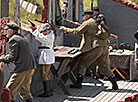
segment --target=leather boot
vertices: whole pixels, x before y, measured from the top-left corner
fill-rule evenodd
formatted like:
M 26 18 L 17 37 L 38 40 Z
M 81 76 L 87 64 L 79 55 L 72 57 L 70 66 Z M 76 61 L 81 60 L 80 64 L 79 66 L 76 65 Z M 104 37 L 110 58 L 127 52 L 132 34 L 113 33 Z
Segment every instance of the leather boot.
M 24 101 L 26 102 L 33 102 L 33 99 L 31 98 L 26 100 Z
M 83 75 L 79 74 L 77 76 L 77 81 L 73 84 L 70 85 L 71 88 L 76 88 L 81 89 L 82 87 L 81 83 L 83 82 Z
M 44 93 L 43 93 L 39 95 L 37 96 L 39 97 L 49 97 L 53 94 L 51 92 L 49 80 L 45 80 L 47 81 L 43 81 Z
M 117 90 L 118 88 L 117 81 L 115 77 L 113 76 L 109 77 L 108 76 L 108 80 L 112 83 L 112 89 Z
M 50 81 L 49 79 L 49 86 L 51 94 L 52 97 L 53 93 L 53 92 Z

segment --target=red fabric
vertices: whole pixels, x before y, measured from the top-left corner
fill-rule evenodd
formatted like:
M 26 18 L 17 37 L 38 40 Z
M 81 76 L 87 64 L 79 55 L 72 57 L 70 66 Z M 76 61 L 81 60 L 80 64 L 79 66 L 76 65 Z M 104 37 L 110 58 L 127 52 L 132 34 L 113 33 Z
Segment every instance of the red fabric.
M 41 23 L 38 29 L 39 33 L 42 27 L 42 24 Z
M 9 21 L 9 18 L 5 17 L 4 18 L 0 18 L 0 57 L 3 57 L 5 53 L 6 49 L 6 40 L 7 40 L 5 36 L 6 36 L 6 30 L 4 28 Z M 2 66 L 2 62 L 0 62 L 0 69 Z
M 124 0 L 112 0 L 116 2 L 120 2 L 120 3 L 129 7 L 138 11 L 138 6 L 129 2 L 128 2 Z
M 26 30 L 26 35 L 31 34 L 29 33 L 31 32 Z
M 2 102 L 11 102 L 10 89 L 9 88 L 5 88 L 4 87 L 3 92 L 1 96 Z
M 125 98 L 125 101 L 130 102 L 131 102 L 132 98 L 132 96 L 127 96 L 129 97 Z
M 49 9 L 48 5 L 48 1 L 50 0 L 43 0 L 43 4 L 42 15 L 42 20 L 46 19 L 46 22 L 48 22 L 48 7 Z

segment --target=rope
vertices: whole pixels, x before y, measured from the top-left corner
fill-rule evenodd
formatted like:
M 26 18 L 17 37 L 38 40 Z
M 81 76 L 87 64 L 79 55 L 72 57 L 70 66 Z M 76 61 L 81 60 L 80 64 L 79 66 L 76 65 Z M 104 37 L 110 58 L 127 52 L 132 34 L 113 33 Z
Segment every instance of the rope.
M 124 0 L 112 0 L 116 2 L 120 2 L 120 3 L 129 7 L 138 11 L 138 6 L 129 2 L 128 2 Z

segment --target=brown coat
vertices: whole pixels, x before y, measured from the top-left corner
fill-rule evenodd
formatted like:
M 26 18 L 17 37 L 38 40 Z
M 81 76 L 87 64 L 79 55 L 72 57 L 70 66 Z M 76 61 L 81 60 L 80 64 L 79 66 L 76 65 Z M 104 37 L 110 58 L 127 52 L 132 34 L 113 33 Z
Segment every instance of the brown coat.
M 80 46 L 80 50 L 83 52 L 85 52 L 89 51 L 94 48 L 100 46 L 107 46 L 107 41 L 105 40 L 103 40 L 99 38 L 96 36 L 97 30 L 97 26 L 96 21 L 92 18 L 90 18 L 90 19 L 84 22 L 78 27 L 73 29 L 69 28 L 66 28 L 65 31 L 72 35 L 76 35 L 83 34 Z
M 9 53 L 4 56 L 3 61 L 3 62 L 7 63 L 12 62 L 15 64 L 15 68 L 13 72 L 21 72 L 35 68 L 35 61 L 33 55 L 31 51 L 31 49 L 29 45 L 30 45 L 28 41 L 25 37 L 20 34 L 14 34 L 9 40 Z

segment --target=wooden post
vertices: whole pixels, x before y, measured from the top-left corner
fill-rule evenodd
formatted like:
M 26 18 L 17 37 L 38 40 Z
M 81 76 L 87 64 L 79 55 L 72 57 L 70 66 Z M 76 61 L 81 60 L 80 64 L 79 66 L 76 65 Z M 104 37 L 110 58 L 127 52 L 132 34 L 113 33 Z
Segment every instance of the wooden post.
M 20 26 L 21 26 L 20 19 L 20 0 L 16 0 L 16 7 L 14 11 L 14 22 L 18 24 Z
M 9 0 L 0 0 L 0 18 L 7 17 L 9 16 Z
M 14 22 L 20 27 L 21 27 L 20 16 L 20 0 L 16 0 L 16 7 L 14 11 Z M 19 34 L 21 32 L 21 28 L 18 32 Z
M 75 7 L 75 21 L 77 21 L 78 23 L 79 19 L 79 12 L 80 14 L 79 10 L 80 12 L 79 7 L 80 3 L 79 5 L 80 1 L 81 0 L 76 0 L 75 4 L 76 2 Z
M 48 22 L 48 19 L 49 15 L 48 17 L 49 13 L 48 10 L 49 12 L 49 0 L 43 0 L 43 4 L 42 15 L 42 21 L 44 22 Z

